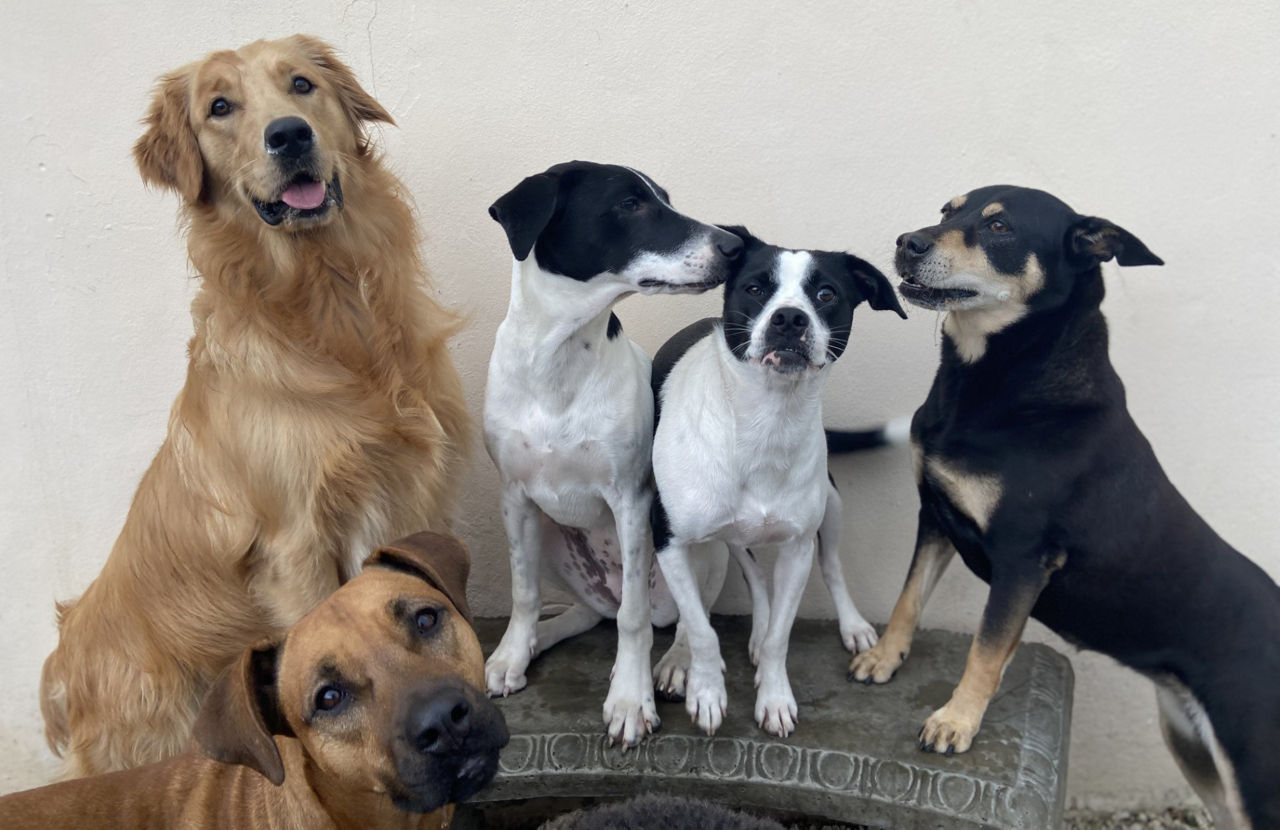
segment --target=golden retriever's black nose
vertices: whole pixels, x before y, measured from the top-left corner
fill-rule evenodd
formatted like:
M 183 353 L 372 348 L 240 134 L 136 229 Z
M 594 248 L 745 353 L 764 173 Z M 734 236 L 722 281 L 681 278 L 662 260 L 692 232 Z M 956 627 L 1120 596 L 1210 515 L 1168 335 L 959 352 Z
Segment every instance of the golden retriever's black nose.
M 927 253 L 933 246 L 933 241 L 927 237 L 916 233 L 900 235 L 896 242 L 898 250 L 910 257 L 920 257 Z
M 273 120 L 268 125 L 263 136 L 268 153 L 298 159 L 311 151 L 314 143 L 314 134 L 308 123 L 300 117 L 286 117 Z
M 415 736 L 414 744 L 420 753 L 438 755 L 459 751 L 471 728 L 471 706 L 460 690 L 445 690 L 434 695 L 410 714 L 412 731 Z

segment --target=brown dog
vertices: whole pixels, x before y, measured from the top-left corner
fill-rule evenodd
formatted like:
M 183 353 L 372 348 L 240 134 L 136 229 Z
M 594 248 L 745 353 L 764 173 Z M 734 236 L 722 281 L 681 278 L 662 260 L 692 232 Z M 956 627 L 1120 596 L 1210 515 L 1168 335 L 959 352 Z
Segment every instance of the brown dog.
M 299 35 L 212 55 L 162 78 L 134 154 L 145 181 L 179 192 L 189 224 L 189 254 L 204 282 L 192 308 L 195 327 L 186 382 L 173 407 L 167 438 L 138 488 L 125 525 L 101 574 L 78 601 L 59 606 L 60 644 L 44 665 L 42 703 L 50 747 L 67 757 L 69 775 L 93 774 L 161 760 L 185 746 L 198 706 L 214 679 L 251 643 L 281 633 L 352 575 L 368 549 L 423 527 L 449 528 L 453 486 L 471 433 L 459 380 L 445 345 L 458 321 L 426 294 L 413 219 L 399 184 L 369 148 L 363 125 L 392 119 L 322 42 Z
M 379 549 L 365 563 L 366 570 L 309 613 L 280 640 L 249 648 L 218 680 L 203 705 L 194 732 L 200 751 L 136 769 L 61 783 L 0 798 L 0 827 L 13 830 L 60 827 L 287 828 L 436 828 L 448 825 L 453 802 L 467 798 L 491 780 L 508 733 L 503 718 L 484 693 L 484 660 L 465 605 L 468 552 L 455 538 L 424 532 Z

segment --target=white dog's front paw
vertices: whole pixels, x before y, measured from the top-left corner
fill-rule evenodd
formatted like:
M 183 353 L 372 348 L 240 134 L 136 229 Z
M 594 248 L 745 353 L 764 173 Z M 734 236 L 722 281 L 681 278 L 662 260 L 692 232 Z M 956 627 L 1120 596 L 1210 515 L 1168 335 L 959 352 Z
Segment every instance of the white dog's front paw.
M 763 684 L 757 698 L 754 712 L 757 724 L 766 732 L 777 737 L 786 737 L 794 731 L 798 721 L 796 701 L 788 683 L 784 683 L 784 688 L 773 690 L 768 689 L 767 684 Z
M 846 622 L 842 621 L 840 627 L 842 640 L 845 648 L 854 655 L 868 651 L 874 647 L 878 641 L 878 636 L 873 626 L 860 616 Z
M 637 746 L 644 736 L 655 731 L 660 727 L 661 721 L 656 711 L 652 685 L 647 673 L 639 679 L 621 677 L 616 668 L 603 709 L 603 718 L 611 745 L 620 742 L 623 749 Z
M 686 684 L 692 660 L 691 653 L 686 645 L 677 640 L 660 659 L 653 671 L 654 686 L 659 693 L 670 699 L 678 700 L 685 698 Z
M 727 695 L 723 679 L 722 670 L 702 673 L 691 669 L 686 686 L 685 695 L 686 709 L 694 723 L 708 735 L 713 735 L 722 723 L 727 707 Z
M 505 697 L 524 688 L 528 683 L 525 674 L 535 647 L 532 638 L 526 648 L 510 648 L 506 637 L 486 662 L 485 669 L 487 690 L 489 695 L 495 697 L 500 696 Z

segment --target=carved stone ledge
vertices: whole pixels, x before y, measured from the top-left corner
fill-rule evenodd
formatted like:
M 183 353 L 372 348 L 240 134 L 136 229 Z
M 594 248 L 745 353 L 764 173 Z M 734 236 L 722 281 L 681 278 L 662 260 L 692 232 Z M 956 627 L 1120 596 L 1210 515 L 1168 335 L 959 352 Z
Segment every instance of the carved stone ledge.
M 849 683 L 845 678 L 848 661 L 833 621 L 800 620 L 793 631 L 788 664 L 799 708 L 798 730 L 785 741 L 768 736 L 753 723 L 753 670 L 747 657 L 748 618 L 716 617 L 726 668 L 729 712 L 719 733 L 711 739 L 694 729 L 680 702 L 658 702 L 662 729 L 631 752 L 608 746 L 600 717 L 614 652 L 615 629 L 606 625 L 551 650 L 530 666 L 528 689 L 499 702 L 513 735 L 493 784 L 460 813 L 456 828 L 483 817 L 485 827 L 537 826 L 532 813 L 548 814 L 586 802 L 652 792 L 699 797 L 776 816 L 900 828 L 1057 828 L 1062 822 L 1073 675 L 1068 660 L 1044 645 L 1024 644 L 1013 658 L 971 751 L 958 757 L 921 753 L 914 736 L 928 714 L 947 700 L 962 671 L 970 637 L 939 631 L 919 631 L 910 657 L 893 681 L 883 687 Z M 488 653 L 500 637 L 506 620 L 480 620 L 477 628 Z M 671 631 L 655 635 L 655 662 L 670 642 Z

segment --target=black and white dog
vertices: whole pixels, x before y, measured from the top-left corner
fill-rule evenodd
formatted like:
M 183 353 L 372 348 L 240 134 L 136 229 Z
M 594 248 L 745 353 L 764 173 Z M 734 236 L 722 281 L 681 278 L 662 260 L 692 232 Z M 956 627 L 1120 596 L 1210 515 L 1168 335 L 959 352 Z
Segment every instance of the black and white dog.
M 790 632 L 812 564 L 816 538 L 819 559 L 849 650 L 865 650 L 875 643 L 875 631 L 857 612 L 845 586 L 839 560 L 840 498 L 829 477 L 820 399 L 828 368 L 846 348 L 855 305 L 862 302 L 906 317 L 886 276 L 864 261 L 848 254 L 785 249 L 765 244 L 740 227 L 731 229 L 747 242 L 742 262 L 726 284 L 722 319 L 705 319 L 681 331 L 658 352 L 654 365 L 654 388 L 659 407 L 652 465 L 659 494 L 654 504 L 653 529 L 658 561 L 680 612 L 680 628 L 692 657 L 684 689 L 688 714 L 710 735 L 721 723 L 726 705 L 723 665 L 706 606 L 719 589 L 695 571 L 701 557 L 719 555 L 725 544 L 742 565 L 753 594 L 752 658 L 757 663 L 755 719 L 768 733 L 786 737 L 795 727 L 797 712 L 785 665 Z M 749 547 L 776 546 L 772 608 L 768 602 L 764 580 Z
M 493 204 L 489 213 L 505 230 L 514 259 L 509 312 L 497 332 L 490 363 L 484 413 L 485 442 L 503 481 L 502 513 L 510 545 L 513 604 L 509 627 L 485 668 L 489 694 L 505 695 L 525 687 L 527 665 L 536 654 L 610 616 L 618 620 L 618 651 L 603 714 L 610 739 L 633 745 L 658 726 L 650 668 L 651 620 L 665 626 L 675 621 L 676 609 L 652 563 L 649 519 L 653 492 L 650 463 L 654 410 L 648 356 L 623 334 L 611 307 L 628 294 L 697 293 L 722 284 L 744 245 L 737 236 L 674 211 L 666 192 L 643 174 L 625 167 L 574 161 L 527 178 Z M 580 601 L 555 618 L 540 623 L 540 570 L 544 561 Z

